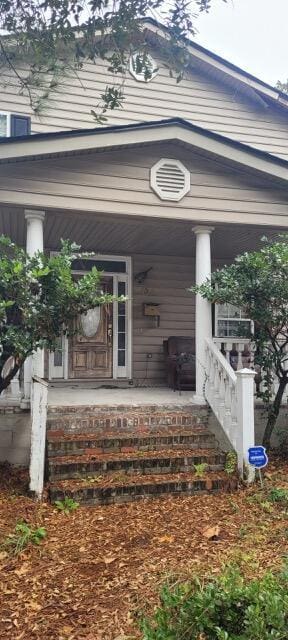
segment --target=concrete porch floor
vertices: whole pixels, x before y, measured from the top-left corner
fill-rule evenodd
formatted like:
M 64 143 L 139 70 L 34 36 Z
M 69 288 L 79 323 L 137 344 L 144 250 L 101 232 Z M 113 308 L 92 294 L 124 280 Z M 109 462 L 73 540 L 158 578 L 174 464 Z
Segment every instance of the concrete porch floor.
M 123 405 L 130 406 L 156 405 L 163 406 L 187 406 L 191 404 L 194 391 L 181 391 L 181 396 L 179 392 L 164 388 L 113 388 L 109 389 L 101 388 L 76 388 L 72 386 L 70 387 L 50 387 L 48 393 L 48 406 L 81 406 L 85 405 L 94 406 L 119 406 Z

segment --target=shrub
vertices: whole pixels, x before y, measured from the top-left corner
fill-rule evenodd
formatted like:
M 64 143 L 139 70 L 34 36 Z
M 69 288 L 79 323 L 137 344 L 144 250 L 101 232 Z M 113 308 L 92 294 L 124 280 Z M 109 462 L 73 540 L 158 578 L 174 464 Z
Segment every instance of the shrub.
M 172 588 L 165 586 L 161 595 L 161 604 L 152 620 L 145 620 L 142 624 L 143 640 L 277 640 L 288 639 L 288 572 L 275 575 L 269 572 L 263 577 L 247 581 L 240 573 L 238 569 L 230 568 L 222 576 L 205 582 L 195 579 L 190 583 L 186 583 Z

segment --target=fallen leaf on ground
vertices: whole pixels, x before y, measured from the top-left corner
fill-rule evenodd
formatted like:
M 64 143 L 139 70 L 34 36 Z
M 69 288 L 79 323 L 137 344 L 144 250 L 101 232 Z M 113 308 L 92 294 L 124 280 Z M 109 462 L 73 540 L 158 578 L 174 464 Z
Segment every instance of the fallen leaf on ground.
M 219 537 L 220 533 L 220 529 L 219 525 L 217 525 L 215 526 L 206 528 L 203 532 L 203 536 L 209 540 L 217 540 Z
M 176 536 L 170 535 L 165 535 L 158 538 L 158 541 L 161 543 L 170 543 L 174 541 L 175 537 Z

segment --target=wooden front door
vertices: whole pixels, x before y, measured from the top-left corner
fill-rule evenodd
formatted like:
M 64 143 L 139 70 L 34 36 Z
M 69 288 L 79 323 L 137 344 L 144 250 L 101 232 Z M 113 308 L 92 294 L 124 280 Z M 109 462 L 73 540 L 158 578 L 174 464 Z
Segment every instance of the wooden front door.
M 78 333 L 69 339 L 69 378 L 83 379 L 96 378 L 101 379 L 112 378 L 113 372 L 113 306 L 111 304 L 99 307 L 100 317 L 98 327 L 94 333 L 95 318 L 93 313 L 88 313 L 86 317 L 79 317 L 77 321 Z M 105 277 L 101 283 L 103 290 L 110 293 L 113 293 L 113 278 Z

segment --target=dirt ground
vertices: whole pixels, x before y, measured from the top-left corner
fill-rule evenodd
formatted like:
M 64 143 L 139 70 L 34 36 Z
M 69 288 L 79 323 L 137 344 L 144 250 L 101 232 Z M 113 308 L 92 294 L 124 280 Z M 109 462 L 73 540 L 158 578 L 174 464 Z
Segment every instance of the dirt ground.
M 288 462 L 274 460 L 269 465 L 263 491 L 258 485 L 248 489 L 240 488 L 237 492 L 208 496 L 159 498 L 130 504 L 98 507 L 81 507 L 66 516 L 47 501 L 39 505 L 25 495 L 26 477 L 24 472 L 13 472 L 6 466 L 1 467 L 0 508 L 0 638 L 7 640 L 135 640 L 141 637 L 138 625 L 139 616 L 150 613 L 157 604 L 160 586 L 164 581 L 187 579 L 191 574 L 212 575 L 220 571 L 224 564 L 233 561 L 238 563 L 246 574 L 253 576 L 262 574 L 269 567 L 280 566 L 288 550 L 288 512 L 283 504 L 270 502 L 266 497 L 272 487 L 288 488 Z M 30 545 L 18 555 L 13 555 L 5 546 L 5 540 L 21 519 L 33 526 L 44 526 L 48 535 L 39 546 Z M 202 534 L 208 527 L 220 526 L 219 539 L 209 539 Z

